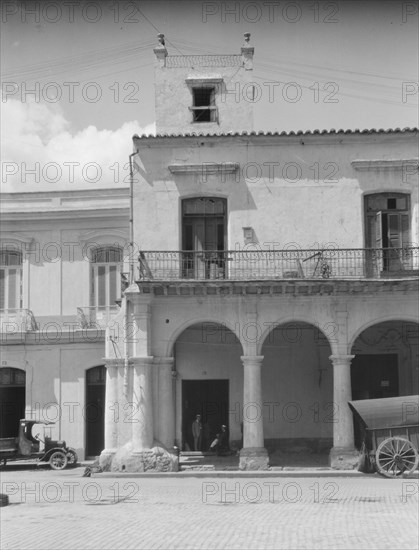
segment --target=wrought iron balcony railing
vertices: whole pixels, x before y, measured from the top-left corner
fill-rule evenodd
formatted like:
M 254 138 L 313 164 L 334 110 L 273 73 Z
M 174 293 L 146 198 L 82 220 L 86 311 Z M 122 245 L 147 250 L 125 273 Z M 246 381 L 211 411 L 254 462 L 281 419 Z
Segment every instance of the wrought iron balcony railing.
M 368 249 L 281 250 L 223 251 L 142 251 L 138 259 L 138 281 L 213 280 L 239 280 L 314 279 L 347 279 L 412 277 L 419 274 L 419 247 L 405 247 L 403 248 Z
M 32 311 L 28 309 L 16 308 L 11 309 L 0 309 L 0 328 L 1 332 L 11 333 L 35 331 L 39 328 L 34 315 Z
M 116 304 L 111 306 L 85 307 L 77 307 L 77 313 L 78 321 L 82 329 L 94 328 L 99 329 L 105 328 L 118 312 L 119 308 Z

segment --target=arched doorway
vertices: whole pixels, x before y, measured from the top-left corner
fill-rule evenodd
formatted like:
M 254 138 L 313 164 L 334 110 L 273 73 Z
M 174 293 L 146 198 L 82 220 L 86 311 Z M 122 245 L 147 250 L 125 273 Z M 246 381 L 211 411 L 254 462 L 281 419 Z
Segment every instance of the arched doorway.
M 418 377 L 417 364 L 419 336 L 419 323 L 397 320 L 389 320 L 368 327 L 358 335 L 352 347 L 351 354 L 355 356 L 351 363 L 352 400 L 384 398 L 418 394 Z M 359 449 L 361 439 L 359 427 L 356 422 L 354 426 L 355 438 L 355 444 Z
M 333 402 L 333 368 L 329 358 L 331 354 L 331 348 L 328 340 L 318 328 L 306 322 L 290 321 L 274 327 L 265 338 L 261 350 L 263 358 L 262 369 L 262 386 L 265 447 L 269 450 L 271 464 L 287 464 L 288 459 L 294 465 L 299 456 L 303 460 L 314 453 L 327 464 L 327 454 L 333 444 L 333 425 L 335 412 Z
M 26 374 L 24 370 L 6 367 L 0 369 L 0 401 L 1 405 L 0 420 L 0 438 L 15 437 L 18 435 L 19 425 L 19 420 L 25 418 L 25 407 L 26 393 L 25 388 Z
M 351 353 L 356 356 L 352 359 L 351 370 L 352 394 L 353 399 L 369 399 L 391 397 L 414 394 L 418 391 L 418 385 L 417 372 L 415 366 L 418 350 L 419 332 L 417 323 L 394 320 L 375 324 L 361 332 L 353 344 Z
M 99 455 L 104 448 L 104 427 L 105 405 L 106 373 L 106 366 L 97 366 L 86 371 L 86 404 L 85 408 L 86 436 L 86 456 L 91 457 Z
M 177 377 L 176 392 L 176 438 L 183 451 L 195 450 L 192 432 L 192 424 L 197 414 L 201 414 L 202 435 L 198 450 L 207 451 L 216 434 L 220 432 L 222 424 L 226 425 L 231 449 L 241 449 L 241 410 L 243 398 L 243 366 L 240 358 L 243 354 L 241 345 L 236 336 L 224 325 L 212 322 L 196 323 L 184 330 L 176 340 L 174 352 Z

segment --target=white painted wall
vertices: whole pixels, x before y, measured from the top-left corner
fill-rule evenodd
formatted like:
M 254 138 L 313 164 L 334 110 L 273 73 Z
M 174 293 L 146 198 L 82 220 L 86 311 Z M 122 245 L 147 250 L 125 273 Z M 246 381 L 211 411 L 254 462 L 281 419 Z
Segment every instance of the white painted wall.
M 140 168 L 134 188 L 135 242 L 144 250 L 181 250 L 181 199 L 193 196 L 216 196 L 228 198 L 228 249 L 244 248 L 243 227 L 252 227 L 261 248 L 285 248 L 288 243 L 293 243 L 302 248 L 320 247 L 328 243 L 341 248 L 361 248 L 365 247 L 363 195 L 370 192 L 405 192 L 411 195 L 411 229 L 413 242 L 418 242 L 418 177 L 399 169 L 359 171 L 353 168 L 350 161 L 362 159 L 411 159 L 417 156 L 415 135 L 402 134 L 345 136 L 334 134 L 326 136 L 282 137 L 235 137 L 143 139 L 134 139 Z M 173 164 L 192 164 L 215 163 L 235 162 L 240 165 L 239 173 L 223 175 L 195 173 L 172 174 L 168 167 Z M 334 172 L 333 181 L 326 179 Z

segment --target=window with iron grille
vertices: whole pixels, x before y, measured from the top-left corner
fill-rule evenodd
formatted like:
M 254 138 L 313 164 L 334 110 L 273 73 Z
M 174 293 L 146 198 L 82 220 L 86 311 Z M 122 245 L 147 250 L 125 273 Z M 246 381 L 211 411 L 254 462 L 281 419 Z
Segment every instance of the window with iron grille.
M 91 305 L 97 308 L 104 308 L 115 305 L 115 301 L 121 298 L 121 278 L 123 255 L 122 249 L 118 247 L 112 247 L 98 247 L 92 250 L 91 255 Z
M 0 309 L 18 309 L 22 308 L 22 255 L 19 251 L 6 250 L 0 251 Z

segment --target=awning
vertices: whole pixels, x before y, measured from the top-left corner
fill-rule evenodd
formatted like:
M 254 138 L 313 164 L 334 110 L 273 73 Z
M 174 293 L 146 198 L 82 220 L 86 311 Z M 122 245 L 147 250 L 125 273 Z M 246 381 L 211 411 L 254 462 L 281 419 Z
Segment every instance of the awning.
M 377 429 L 401 427 L 411 425 L 419 425 L 419 395 L 406 396 L 390 398 L 371 399 L 352 401 L 348 403 L 357 418 L 369 429 Z

